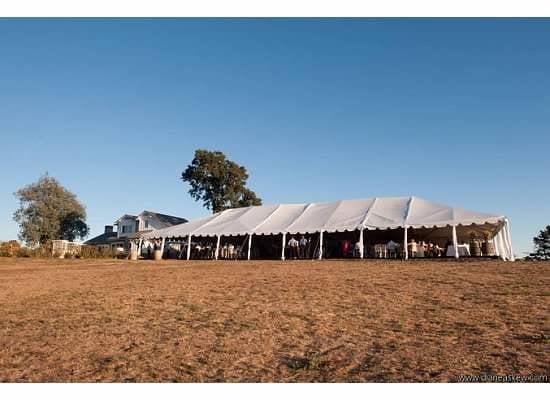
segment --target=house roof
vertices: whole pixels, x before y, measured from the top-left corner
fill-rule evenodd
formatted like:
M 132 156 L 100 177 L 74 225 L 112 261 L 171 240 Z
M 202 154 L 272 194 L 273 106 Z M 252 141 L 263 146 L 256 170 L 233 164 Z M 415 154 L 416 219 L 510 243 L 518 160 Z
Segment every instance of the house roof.
M 139 214 L 139 216 L 143 216 L 148 215 L 156 217 L 159 220 L 164 223 L 172 225 L 177 225 L 188 222 L 188 220 L 187 219 L 175 216 L 163 214 L 155 212 L 149 211 L 143 211 L 143 212 Z
M 135 220 L 141 216 L 151 216 L 156 218 L 160 221 L 166 224 L 171 225 L 176 225 L 184 223 L 189 221 L 187 219 L 175 216 L 174 216 L 146 210 L 142 212 L 137 216 L 128 214 L 124 215 L 115 221 L 114 225 L 118 225 L 122 219 L 128 219 Z
M 110 240 L 117 238 L 117 232 L 108 232 L 97 236 L 83 243 L 86 245 L 97 245 L 106 244 L 110 243 L 109 239 Z
M 118 225 L 119 222 L 123 219 L 133 219 L 133 220 L 137 219 L 137 216 L 126 214 L 123 215 L 123 216 L 118 219 L 114 222 L 114 225 Z
M 152 232 L 152 230 L 142 230 L 129 235 L 125 238 L 130 239 L 138 239 L 142 237 L 144 235 L 148 233 Z

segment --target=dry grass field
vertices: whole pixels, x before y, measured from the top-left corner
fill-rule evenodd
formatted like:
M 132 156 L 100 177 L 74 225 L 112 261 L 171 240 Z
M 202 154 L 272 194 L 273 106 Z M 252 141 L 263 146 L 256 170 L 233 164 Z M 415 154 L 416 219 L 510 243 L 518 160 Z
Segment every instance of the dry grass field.
M 149 262 L 145 261 L 0 259 L 0 382 L 84 382 L 107 381 L 189 382 L 236 381 L 317 382 L 456 381 L 461 374 L 548 374 L 550 342 L 550 267 L 539 263 L 503 263 L 495 261 L 441 262 L 311 261 L 295 262 Z

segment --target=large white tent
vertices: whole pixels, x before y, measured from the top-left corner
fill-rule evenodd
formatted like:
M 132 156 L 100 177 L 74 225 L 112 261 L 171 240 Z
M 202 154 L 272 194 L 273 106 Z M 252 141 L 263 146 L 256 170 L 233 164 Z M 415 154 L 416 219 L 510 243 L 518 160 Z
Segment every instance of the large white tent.
M 361 243 L 368 231 L 379 230 L 404 229 L 404 242 L 407 243 L 407 235 L 409 228 L 417 229 L 428 228 L 451 228 L 453 242 L 456 250 L 457 246 L 457 233 L 463 235 L 474 233 L 490 237 L 494 242 L 497 254 L 506 261 L 514 259 L 507 217 L 466 210 L 435 203 L 414 196 L 412 197 L 391 197 L 349 200 L 321 203 L 269 205 L 230 209 L 199 219 L 146 234 L 143 239 L 161 239 L 163 248 L 165 240 L 173 238 L 186 238 L 190 245 L 192 237 L 217 237 L 219 249 L 220 237 L 245 235 L 249 237 L 249 256 L 253 235 L 282 235 L 284 244 L 286 234 L 321 234 L 321 247 L 323 233 L 354 231 L 359 231 Z M 323 256 L 320 248 L 319 259 Z

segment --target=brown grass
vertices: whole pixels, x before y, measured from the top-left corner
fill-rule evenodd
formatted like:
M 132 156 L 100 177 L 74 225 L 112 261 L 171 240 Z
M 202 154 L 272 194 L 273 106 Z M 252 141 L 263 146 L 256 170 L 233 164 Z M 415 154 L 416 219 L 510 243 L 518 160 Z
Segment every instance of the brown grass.
M 462 374 L 548 374 L 549 335 L 550 267 L 541 263 L 461 262 L 377 262 L 373 261 L 271 262 L 160 262 L 0 259 L 0 381 L 62 382 L 125 381 L 291 381 L 452 381 Z

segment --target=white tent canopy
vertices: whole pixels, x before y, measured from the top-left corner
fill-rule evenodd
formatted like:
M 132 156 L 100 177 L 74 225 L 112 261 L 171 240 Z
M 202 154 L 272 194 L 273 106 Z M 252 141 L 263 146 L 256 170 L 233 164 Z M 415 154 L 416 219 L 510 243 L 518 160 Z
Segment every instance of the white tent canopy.
M 347 200 L 323 203 L 266 205 L 225 210 L 207 217 L 145 234 L 144 239 L 161 239 L 196 236 L 219 236 L 294 234 L 303 233 L 334 232 L 395 229 L 400 228 L 436 228 L 453 227 L 453 232 L 464 232 L 465 227 L 469 227 L 471 231 L 486 235 L 494 238 L 497 251 L 503 259 L 513 259 L 507 217 L 477 212 L 443 205 L 414 197 L 396 197 Z

